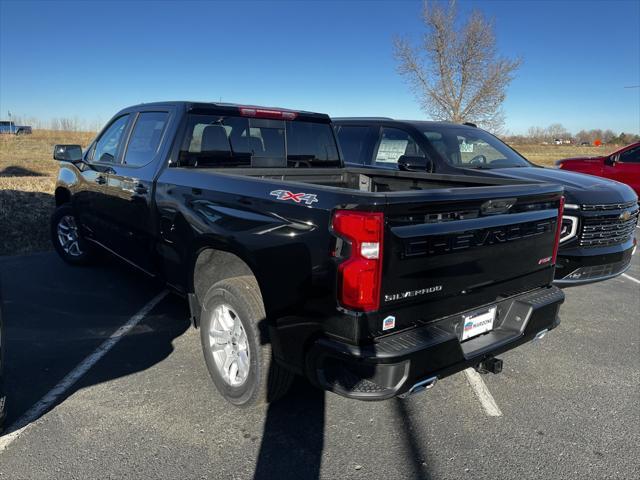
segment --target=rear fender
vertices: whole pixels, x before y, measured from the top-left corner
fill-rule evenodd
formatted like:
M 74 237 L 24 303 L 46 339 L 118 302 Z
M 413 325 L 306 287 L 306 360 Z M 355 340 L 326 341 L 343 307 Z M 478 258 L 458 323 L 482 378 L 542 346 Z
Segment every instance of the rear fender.
M 253 262 L 249 255 L 243 252 L 231 251 L 223 245 L 210 239 L 201 239 L 193 250 L 195 252 L 190 263 L 190 270 L 188 292 L 194 296 L 190 300 L 190 304 L 194 318 L 194 324 L 198 326 L 199 318 L 198 313 L 205 295 L 210 287 L 222 280 L 239 276 L 251 275 L 257 280 L 262 296 L 263 289 L 260 278 L 255 274 L 256 270 L 252 268 Z M 267 302 L 263 295 L 264 306 L 268 314 Z

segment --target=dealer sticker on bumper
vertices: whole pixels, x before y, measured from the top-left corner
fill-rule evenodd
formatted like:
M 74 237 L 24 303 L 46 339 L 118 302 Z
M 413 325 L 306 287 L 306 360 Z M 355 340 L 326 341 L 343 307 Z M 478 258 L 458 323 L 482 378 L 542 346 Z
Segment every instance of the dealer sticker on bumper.
M 463 317 L 463 329 L 461 341 L 463 341 L 486 332 L 492 330 L 496 314 L 496 307 L 494 306 L 487 309 L 481 309 L 483 310 L 473 312 Z

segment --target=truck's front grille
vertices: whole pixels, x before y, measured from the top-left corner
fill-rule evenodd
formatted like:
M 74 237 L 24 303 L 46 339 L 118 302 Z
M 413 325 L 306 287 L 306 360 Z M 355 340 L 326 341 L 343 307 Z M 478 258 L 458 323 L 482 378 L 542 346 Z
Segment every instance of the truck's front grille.
M 632 212 L 627 210 L 621 213 L 599 215 L 596 217 L 584 217 L 582 223 L 579 239 L 579 245 L 582 247 L 592 247 L 609 246 L 621 244 L 627 241 L 634 235 L 635 229 L 638 219 L 638 209 Z
M 613 276 L 626 270 L 630 261 L 630 257 L 617 262 L 600 265 L 587 266 L 578 268 L 562 278 L 565 280 L 569 280 L 576 281 L 581 280 L 600 279 Z

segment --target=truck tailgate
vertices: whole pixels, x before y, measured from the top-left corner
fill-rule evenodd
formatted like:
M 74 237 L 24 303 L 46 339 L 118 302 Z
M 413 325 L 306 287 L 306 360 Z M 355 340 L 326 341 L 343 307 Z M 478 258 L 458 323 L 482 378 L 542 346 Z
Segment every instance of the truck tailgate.
M 384 242 L 383 271 L 380 315 L 395 315 L 395 330 L 436 319 L 453 312 L 461 312 L 495 302 L 502 298 L 550 284 L 553 278 L 553 257 L 561 196 L 561 188 L 552 186 L 539 186 L 532 188 L 530 194 L 521 194 L 530 187 L 519 186 L 519 195 L 509 188 L 497 188 L 503 193 L 496 195 L 496 189 L 469 188 L 464 192 L 473 196 L 473 200 L 460 199 L 454 202 L 435 198 L 429 201 L 405 202 L 391 198 L 385 212 L 386 229 Z M 369 324 L 374 336 L 385 332 Z

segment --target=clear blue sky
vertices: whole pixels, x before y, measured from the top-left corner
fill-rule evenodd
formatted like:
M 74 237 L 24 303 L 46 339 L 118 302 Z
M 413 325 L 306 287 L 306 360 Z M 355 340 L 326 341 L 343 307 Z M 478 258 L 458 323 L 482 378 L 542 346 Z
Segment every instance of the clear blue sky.
M 421 32 L 419 1 L 394 2 L 229 2 L 51 2 L 0 1 L 0 116 L 6 117 L 8 109 L 16 115 L 46 119 L 54 117 L 77 117 L 90 122 L 105 121 L 120 108 L 134 103 L 173 99 L 216 100 L 288 107 L 325 112 L 334 115 L 383 115 L 398 118 L 426 118 L 401 77 L 396 73 L 391 44 L 394 35 L 404 35 L 417 40 Z M 640 1 L 461 1 L 462 13 L 476 7 L 495 19 L 499 50 L 503 55 L 523 57 L 524 63 L 510 87 L 505 105 L 506 128 L 513 133 L 525 132 L 529 126 L 559 122 L 573 132 L 583 128 L 610 128 L 615 131 L 640 132 L 640 90 L 622 87 L 640 84 Z

